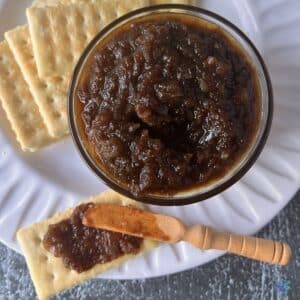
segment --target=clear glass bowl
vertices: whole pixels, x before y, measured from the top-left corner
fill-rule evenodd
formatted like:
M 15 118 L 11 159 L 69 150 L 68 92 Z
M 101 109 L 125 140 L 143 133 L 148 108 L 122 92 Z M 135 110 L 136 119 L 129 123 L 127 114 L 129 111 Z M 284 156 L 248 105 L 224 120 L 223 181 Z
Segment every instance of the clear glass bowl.
M 135 199 L 142 202 L 158 205 L 185 205 L 204 200 L 221 192 L 236 182 L 247 172 L 257 159 L 265 144 L 271 126 L 273 111 L 273 99 L 272 88 L 270 78 L 264 62 L 261 56 L 253 44 L 245 34 L 229 21 L 209 11 L 196 7 L 177 4 L 169 4 L 157 6 L 147 7 L 129 13 L 114 21 L 107 26 L 92 40 L 83 53 L 74 71 L 70 86 L 68 107 L 71 132 L 75 143 L 82 157 L 95 174 L 107 184 L 112 189 L 124 195 Z M 253 66 L 256 70 L 259 81 L 261 104 L 261 111 L 258 129 L 253 142 L 247 151 L 228 173 L 220 179 L 205 186 L 198 187 L 180 192 L 174 195 L 144 195 L 140 197 L 136 197 L 125 187 L 115 179 L 109 176 L 93 158 L 89 151 L 82 133 L 78 128 L 76 110 L 74 105 L 76 98 L 75 91 L 80 80 L 83 68 L 88 59 L 99 43 L 111 33 L 121 26 L 138 18 L 160 13 L 177 14 L 182 14 L 199 18 L 200 20 L 212 23 L 218 26 L 222 29 L 241 46 L 251 61 Z

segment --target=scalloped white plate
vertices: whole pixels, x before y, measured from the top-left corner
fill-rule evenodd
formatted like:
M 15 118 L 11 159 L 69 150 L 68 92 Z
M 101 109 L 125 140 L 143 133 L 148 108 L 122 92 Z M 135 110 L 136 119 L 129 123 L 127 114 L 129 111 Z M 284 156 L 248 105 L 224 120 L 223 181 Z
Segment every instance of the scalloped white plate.
M 300 117 L 300 1 L 296 0 L 283 1 L 239 0 L 221 1 L 215 0 L 199 1 L 200 6 L 218 13 L 239 26 L 252 40 L 263 55 L 272 77 L 275 97 L 275 112 L 273 125 L 270 137 L 264 151 L 255 165 L 238 183 L 223 193 L 207 201 L 182 207 L 164 207 L 150 206 L 153 210 L 167 213 L 181 218 L 188 224 L 200 222 L 221 229 L 243 234 L 252 234 L 256 232 L 272 219 L 288 202 L 300 186 L 300 141 L 299 137 Z M 106 188 L 85 165 L 81 160 L 70 138 L 60 143 L 33 154 L 21 153 L 2 110 L 0 112 L 0 240 L 16 251 L 20 251 L 15 238 L 15 232 L 19 228 L 43 219 L 74 204 L 89 195 L 99 193 Z M 115 278 L 122 279 L 151 277 L 168 274 L 201 265 L 224 254 L 218 251 L 199 251 L 184 243 L 180 243 L 174 246 L 164 245 L 145 256 L 136 259 L 103 275 L 102 278 Z M 31 0 L 0 0 L 0 33 L 3 38 L 3 32 L 25 22 L 25 7 L 30 5 Z

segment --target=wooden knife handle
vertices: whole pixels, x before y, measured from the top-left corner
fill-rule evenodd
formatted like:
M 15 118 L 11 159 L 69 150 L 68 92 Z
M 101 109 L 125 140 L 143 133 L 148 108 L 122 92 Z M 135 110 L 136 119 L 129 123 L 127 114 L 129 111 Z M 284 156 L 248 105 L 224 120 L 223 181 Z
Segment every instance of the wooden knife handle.
M 285 265 L 290 261 L 292 254 L 290 247 L 287 244 L 276 241 L 253 237 L 243 236 L 234 234 L 219 232 L 207 226 L 201 225 L 190 227 L 185 233 L 184 240 L 192 244 L 196 247 L 202 249 L 212 249 L 223 250 L 242 256 L 268 263 L 274 264 Z

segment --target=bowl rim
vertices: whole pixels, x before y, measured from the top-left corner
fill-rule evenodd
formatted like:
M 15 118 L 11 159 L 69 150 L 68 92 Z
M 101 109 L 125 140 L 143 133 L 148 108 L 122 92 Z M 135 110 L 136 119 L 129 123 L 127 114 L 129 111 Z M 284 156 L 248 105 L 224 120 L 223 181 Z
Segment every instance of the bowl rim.
M 273 100 L 273 90 L 270 76 L 265 63 L 261 55 L 251 40 L 235 25 L 223 17 L 211 11 L 195 6 L 183 4 L 160 4 L 162 5 L 147 6 L 130 12 L 116 19 L 103 28 L 90 42 L 81 55 L 76 65 L 72 75 L 69 87 L 68 100 L 68 118 L 70 130 L 72 138 L 81 157 L 97 177 L 101 179 L 108 187 L 125 196 L 144 203 L 162 206 L 179 206 L 191 204 L 205 200 L 222 192 L 231 186 L 244 176 L 256 161 L 265 145 L 271 128 L 274 107 Z M 171 196 L 162 198 L 158 197 L 154 197 L 147 195 L 139 196 L 133 195 L 130 191 L 119 185 L 103 174 L 92 158 L 87 153 L 77 131 L 74 109 L 74 94 L 76 87 L 77 79 L 84 64 L 85 60 L 93 49 L 97 44 L 99 40 L 120 23 L 126 20 L 144 13 L 150 12 L 154 12 L 160 9 L 179 9 L 201 14 L 216 20 L 228 27 L 246 42 L 256 57 L 262 69 L 266 84 L 268 96 L 267 106 L 268 110 L 265 127 L 257 144 L 252 153 L 243 166 L 231 177 L 227 180 L 211 190 L 202 193 L 183 197 L 177 195 L 175 199 Z

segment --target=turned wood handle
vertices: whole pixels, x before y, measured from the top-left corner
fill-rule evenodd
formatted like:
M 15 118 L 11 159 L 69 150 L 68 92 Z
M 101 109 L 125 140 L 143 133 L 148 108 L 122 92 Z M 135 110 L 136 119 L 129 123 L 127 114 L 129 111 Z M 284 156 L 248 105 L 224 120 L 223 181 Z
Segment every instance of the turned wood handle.
M 202 249 L 211 249 L 224 250 L 238 255 L 273 264 L 285 265 L 290 261 L 292 254 L 290 247 L 287 244 L 276 241 L 253 237 L 243 236 L 234 234 L 219 232 L 207 226 L 201 225 L 190 227 L 185 233 L 184 240 L 192 244 L 196 247 Z

